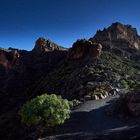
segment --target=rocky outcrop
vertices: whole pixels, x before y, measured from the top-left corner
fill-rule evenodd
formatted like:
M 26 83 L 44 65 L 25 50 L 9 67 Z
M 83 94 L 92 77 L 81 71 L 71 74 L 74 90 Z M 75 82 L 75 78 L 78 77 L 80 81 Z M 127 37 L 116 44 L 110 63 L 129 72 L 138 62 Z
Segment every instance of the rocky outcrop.
M 60 51 L 65 50 L 67 49 L 54 43 L 45 38 L 40 38 L 38 39 L 37 40 L 35 44 L 35 48 L 34 46 L 33 52 L 35 52 L 39 53 L 53 51 L 57 51 L 62 50 Z
M 140 37 L 137 33 L 137 32 L 136 28 L 134 28 L 130 25 L 124 25 L 120 23 L 116 22 L 117 23 L 113 23 L 110 27 L 106 28 L 103 29 L 105 30 L 98 30 L 93 38 L 90 38 L 90 41 L 94 42 L 95 41 L 101 43 L 103 46 L 103 50 L 109 51 L 114 50 L 112 51 L 117 52 L 113 49 L 123 50 L 127 51 L 127 55 L 131 54 L 128 52 L 133 51 L 134 53 L 136 49 L 140 51 Z M 133 50 L 134 48 L 135 50 Z M 128 55 L 127 57 L 129 57 Z
M 122 115 L 134 117 L 140 117 L 140 92 L 139 88 L 137 91 L 136 89 L 131 91 L 130 91 L 124 94 L 120 94 L 120 98 L 116 101 L 115 108 L 115 112 L 120 114 L 121 113 Z
M 85 98 L 83 99 L 88 100 L 95 100 L 104 99 L 108 97 L 109 96 L 116 96 L 119 92 L 118 88 L 114 88 L 109 85 L 110 86 L 106 85 L 111 88 L 109 89 L 106 88 L 103 92 L 96 92 L 96 90 L 92 93 L 83 97 Z
M 6 71 L 12 68 L 13 67 L 20 56 L 20 54 L 18 50 L 16 49 L 0 49 L 0 65 L 2 65 L 6 70 Z
M 88 57 L 92 58 L 96 58 L 100 56 L 102 48 L 102 45 L 101 44 L 93 43 L 90 41 L 84 39 L 82 40 L 77 40 L 73 45 L 71 49 L 69 49 L 67 59 L 70 60 L 78 60 Z
M 140 116 L 140 90 L 139 92 L 137 91 L 136 91 L 132 93 L 127 96 L 127 103 L 128 109 L 130 113 L 131 114 L 135 116 Z
M 4 106 L 2 109 L 0 108 L 0 112 L 10 110 L 11 107 L 15 104 L 19 104 L 25 100 L 26 100 L 25 96 L 27 97 L 30 95 L 26 95 L 25 91 L 34 84 L 37 80 L 44 75 L 48 75 L 47 74 L 58 66 L 59 62 L 63 62 L 65 59 L 67 54 L 67 50 L 59 50 L 62 48 L 57 47 L 58 50 L 56 52 L 52 47 L 51 51 L 47 51 L 44 53 L 40 51 L 42 50 L 31 51 L 19 50 L 11 48 L 7 49 L 0 49 L 0 97 L 2 97 L 2 102 L 0 98 L 0 107 Z M 51 45 L 47 47 L 51 47 L 53 46 Z

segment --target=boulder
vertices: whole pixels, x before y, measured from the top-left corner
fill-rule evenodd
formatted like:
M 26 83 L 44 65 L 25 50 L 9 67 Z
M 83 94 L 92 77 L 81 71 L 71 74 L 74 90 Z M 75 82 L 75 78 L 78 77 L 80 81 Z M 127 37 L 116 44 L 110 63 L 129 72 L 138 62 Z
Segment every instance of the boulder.
M 129 104 L 128 102 L 128 108 L 130 113 L 135 116 L 140 116 L 140 103 L 134 103 L 130 102 Z
M 106 97 L 102 94 L 100 95 L 101 99 L 105 99 Z
M 104 94 L 104 96 L 103 94 L 104 98 L 107 98 L 107 95 Z
M 131 94 L 130 101 L 136 103 L 140 103 L 140 94 L 133 94 L 132 96 Z
M 106 92 L 101 94 L 104 96 L 104 98 L 108 97 L 108 93 Z
M 104 99 L 105 97 L 101 94 L 95 94 L 97 95 L 99 99 Z
M 116 89 L 113 89 L 109 91 L 110 94 L 114 96 L 118 93 L 117 92 Z
M 109 92 L 108 94 L 107 90 L 104 94 L 107 96 L 109 96 Z
M 92 100 L 99 100 L 100 98 L 99 99 L 98 95 L 93 95 L 92 98 Z
M 140 92 L 135 92 L 137 93 L 131 93 L 126 96 L 126 100 L 128 109 L 130 113 L 131 114 L 135 116 L 140 116 Z

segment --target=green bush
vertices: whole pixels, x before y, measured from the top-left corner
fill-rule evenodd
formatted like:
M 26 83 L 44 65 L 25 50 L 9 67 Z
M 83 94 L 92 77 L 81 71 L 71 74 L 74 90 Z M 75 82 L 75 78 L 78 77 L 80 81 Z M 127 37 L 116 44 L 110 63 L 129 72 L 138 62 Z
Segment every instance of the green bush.
M 69 118 L 70 110 L 70 108 L 69 101 L 65 99 L 62 99 L 61 96 L 58 96 L 54 94 L 49 95 L 45 94 L 44 95 L 38 96 L 29 101 L 24 104 L 19 112 L 19 113 L 21 117 L 22 122 L 30 126 L 30 125 L 34 125 L 39 124 L 47 126 L 45 127 L 52 126 L 53 126 L 64 123 L 65 120 Z
M 74 99 L 73 101 L 72 99 L 73 107 L 80 105 L 78 104 L 80 104 L 82 103 L 78 100 Z
M 125 89 L 129 88 L 129 86 L 126 80 L 122 80 L 120 83 L 122 88 L 127 88 Z

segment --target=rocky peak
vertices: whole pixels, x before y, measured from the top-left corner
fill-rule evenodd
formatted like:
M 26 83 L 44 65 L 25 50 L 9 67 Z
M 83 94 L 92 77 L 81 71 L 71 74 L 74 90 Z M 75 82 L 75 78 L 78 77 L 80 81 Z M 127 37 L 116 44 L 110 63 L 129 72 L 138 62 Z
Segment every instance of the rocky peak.
M 100 56 L 101 51 L 102 47 L 102 45 L 98 43 L 93 43 L 90 41 L 83 39 L 79 40 L 77 40 L 73 45 L 71 49 L 69 49 L 67 58 L 70 60 L 77 60 L 82 59 L 86 57 L 98 58 L 96 57 Z
M 134 28 L 130 25 L 124 25 L 118 22 L 114 23 L 109 27 L 106 29 L 105 27 L 102 31 L 100 30 L 97 31 L 95 36 L 89 40 L 93 41 L 97 40 L 96 41 L 101 43 L 102 44 L 104 45 L 102 46 L 110 46 L 108 45 L 112 44 L 116 46 L 116 41 L 117 43 L 117 47 L 119 44 L 119 46 L 123 46 L 124 45 L 120 45 L 123 43 L 126 46 L 132 48 L 136 48 L 134 49 L 140 50 L 140 37 L 137 33 L 137 32 L 136 28 Z M 120 44 L 119 43 L 120 41 Z
M 37 39 L 37 40 L 35 44 L 35 46 L 33 50 L 33 51 L 38 52 L 47 52 L 57 50 L 67 50 L 61 46 L 58 45 L 52 42 L 45 38 L 41 38 Z

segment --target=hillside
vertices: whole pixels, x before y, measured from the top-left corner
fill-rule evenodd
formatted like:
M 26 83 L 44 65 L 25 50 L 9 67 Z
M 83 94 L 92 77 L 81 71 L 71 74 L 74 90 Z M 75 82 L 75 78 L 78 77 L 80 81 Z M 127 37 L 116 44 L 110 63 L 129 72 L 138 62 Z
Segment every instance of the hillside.
M 3 128 L 0 132 L 0 137 L 6 140 L 14 139 L 15 140 L 20 138 L 31 132 L 34 132 L 34 128 L 28 128 L 22 125 L 19 118 L 18 113 L 19 108 L 23 105 L 24 102 L 38 95 L 45 93 L 51 94 L 52 93 L 61 95 L 68 99 L 76 99 L 83 100 L 85 96 L 89 95 L 94 92 L 96 88 L 100 88 L 106 86 L 110 86 L 115 87 L 119 89 L 125 89 L 129 90 L 134 89 L 139 89 L 140 85 L 140 37 L 137 33 L 136 29 L 129 25 L 124 25 L 120 23 L 114 23 L 109 27 L 102 31 L 98 31 L 93 37 L 88 40 L 84 39 L 78 40 L 75 42 L 71 48 L 67 49 L 50 41 L 50 40 L 44 38 L 40 38 L 36 41 L 35 46 L 32 51 L 20 50 L 11 48 L 7 49 L 0 49 L 0 119 L 0 124 L 1 128 Z
M 44 77 L 43 77 L 36 82 L 34 86 L 27 90 L 27 94 L 29 94 L 33 96 L 35 96 L 39 94 L 47 92 L 52 93 L 60 94 L 66 98 L 79 98 L 90 93 L 94 91 L 95 87 L 99 86 L 103 86 L 106 84 L 114 86 L 112 87 L 125 88 L 133 88 L 138 85 L 138 83 L 140 80 L 140 75 L 139 71 L 140 69 L 140 65 L 136 64 L 132 61 L 129 60 L 125 58 L 121 58 L 113 54 L 106 52 L 102 52 L 100 58 L 96 59 L 88 59 L 84 60 L 81 62 L 65 62 L 64 64 L 60 64 L 57 69 L 55 69 Z

